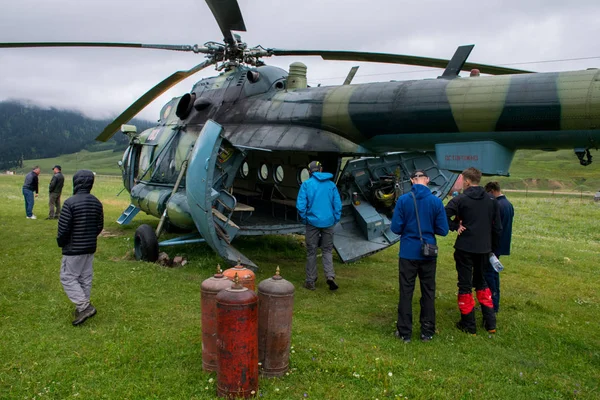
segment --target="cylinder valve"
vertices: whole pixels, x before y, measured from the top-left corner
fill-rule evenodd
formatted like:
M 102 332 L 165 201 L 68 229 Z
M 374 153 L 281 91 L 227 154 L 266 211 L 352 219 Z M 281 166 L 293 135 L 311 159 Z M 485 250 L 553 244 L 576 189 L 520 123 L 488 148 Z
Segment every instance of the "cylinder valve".
M 253 271 L 247 268 L 241 264 L 241 261 L 238 257 L 238 261 L 237 265 L 224 271 L 225 277 L 232 281 L 236 273 L 237 274 L 241 285 L 253 291 L 255 290 L 255 275 Z

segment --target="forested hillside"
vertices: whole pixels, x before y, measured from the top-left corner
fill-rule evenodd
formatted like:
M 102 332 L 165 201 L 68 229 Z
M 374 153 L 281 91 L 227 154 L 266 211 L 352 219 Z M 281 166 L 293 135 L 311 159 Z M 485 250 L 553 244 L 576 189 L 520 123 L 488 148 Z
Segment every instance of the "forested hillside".
M 43 109 L 21 104 L 17 102 L 0 102 L 0 169 L 19 167 L 22 159 L 35 159 L 53 157 L 63 154 L 74 153 L 84 149 L 92 151 L 126 147 L 127 139 L 124 135 L 116 135 L 105 144 L 94 141 L 95 137 L 112 121 L 108 120 L 94 120 L 86 117 L 76 112 L 53 109 Z M 154 124 L 147 121 L 135 120 L 131 122 L 138 126 L 138 132 Z

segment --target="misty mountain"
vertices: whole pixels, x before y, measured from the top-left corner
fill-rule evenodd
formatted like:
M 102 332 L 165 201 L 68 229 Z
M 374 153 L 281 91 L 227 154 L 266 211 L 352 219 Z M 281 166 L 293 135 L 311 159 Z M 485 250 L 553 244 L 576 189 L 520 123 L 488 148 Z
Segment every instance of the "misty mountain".
M 88 118 L 77 112 L 54 109 L 45 109 L 34 107 L 17 102 L 0 102 L 0 169 L 19 167 L 22 159 L 32 159 L 54 157 L 64 154 L 74 153 L 84 149 L 91 151 L 114 149 L 124 149 L 128 143 L 126 135 L 117 134 L 105 143 L 98 142 L 94 139 L 112 120 L 96 120 Z M 154 125 L 151 121 L 133 120 L 139 132 Z

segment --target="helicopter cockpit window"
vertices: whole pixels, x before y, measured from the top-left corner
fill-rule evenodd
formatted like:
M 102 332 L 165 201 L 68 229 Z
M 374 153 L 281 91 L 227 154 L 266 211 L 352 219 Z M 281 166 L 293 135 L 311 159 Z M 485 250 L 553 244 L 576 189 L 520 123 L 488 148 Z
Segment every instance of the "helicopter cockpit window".
M 298 176 L 298 183 L 301 184 L 308 179 L 309 179 L 310 175 L 308 170 L 307 168 L 303 168 L 303 169 L 299 171 Z
M 241 167 L 239 172 L 241 177 L 243 178 L 247 178 L 249 174 L 249 166 L 247 162 L 245 161 L 244 161 Z
M 262 163 L 259 170 L 259 177 L 262 181 L 266 181 L 268 179 L 269 173 L 269 168 L 267 165 L 267 164 Z
M 153 172 L 153 168 L 151 168 L 152 154 L 153 156 L 154 146 L 145 145 L 142 148 L 139 160 L 136 179 L 141 180 L 149 181 L 151 177 Z
M 284 170 L 282 166 L 280 165 L 279 165 L 275 168 L 274 175 L 275 176 L 273 176 L 276 183 L 282 183 L 284 178 Z

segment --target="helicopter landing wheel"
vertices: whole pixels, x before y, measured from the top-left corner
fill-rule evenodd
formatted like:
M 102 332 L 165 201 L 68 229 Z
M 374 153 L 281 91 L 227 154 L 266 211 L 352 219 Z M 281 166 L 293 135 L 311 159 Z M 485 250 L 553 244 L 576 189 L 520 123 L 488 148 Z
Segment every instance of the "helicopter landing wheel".
M 157 262 L 159 251 L 158 240 L 152 227 L 146 224 L 143 224 L 137 228 L 134 238 L 134 247 L 135 257 L 137 261 Z

